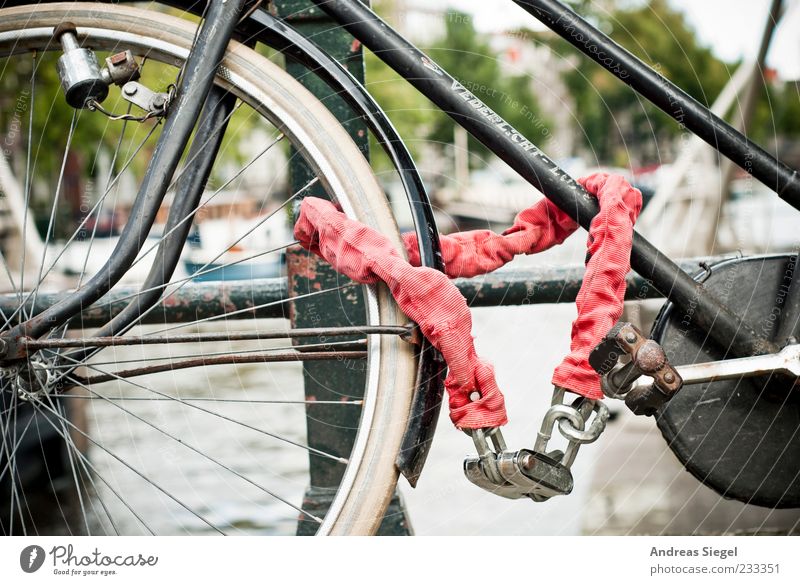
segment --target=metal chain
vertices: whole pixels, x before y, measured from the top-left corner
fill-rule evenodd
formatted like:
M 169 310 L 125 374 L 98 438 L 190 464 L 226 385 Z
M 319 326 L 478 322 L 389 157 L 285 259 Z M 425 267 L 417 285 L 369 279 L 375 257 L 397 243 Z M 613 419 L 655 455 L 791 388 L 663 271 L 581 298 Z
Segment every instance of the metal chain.
M 556 495 L 566 495 L 572 491 L 573 479 L 570 470 L 581 445 L 594 442 L 604 430 L 609 416 L 608 408 L 600 401 L 579 397 L 568 404 L 564 403 L 567 391 L 563 388 L 555 387 L 549 410 L 545 415 L 532 450 L 508 451 L 500 428 L 473 429 L 469 431 L 479 455 L 468 457 L 464 463 L 465 476 L 474 484 L 497 495 L 513 499 L 527 497 L 539 502 L 544 501 Z M 556 428 L 569 444 L 564 451 L 548 451 L 548 445 Z

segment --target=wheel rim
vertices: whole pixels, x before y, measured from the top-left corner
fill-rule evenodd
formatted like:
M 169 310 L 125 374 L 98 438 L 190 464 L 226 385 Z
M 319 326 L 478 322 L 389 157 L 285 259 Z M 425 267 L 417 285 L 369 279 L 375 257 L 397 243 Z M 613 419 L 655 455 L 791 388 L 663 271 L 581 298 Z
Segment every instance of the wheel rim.
M 319 170 L 328 192 L 335 194 L 344 209 L 349 215 L 368 220 L 362 216 L 368 207 L 348 190 L 346 181 L 340 181 L 342 170 L 325 169 L 327 161 L 323 154 L 314 150 L 314 143 L 302 137 L 303 129 L 283 126 L 288 118 L 283 118 L 279 104 L 269 103 L 269 96 L 252 84 L 249 78 L 242 76 L 242 67 L 252 65 L 246 61 L 237 67 L 223 67 L 220 71 L 220 85 L 233 90 L 239 98 L 249 100 L 258 113 L 282 118 L 272 120 L 303 149 L 307 160 L 311 160 Z M 353 511 L 353 492 L 363 489 L 364 479 L 358 476 L 364 473 L 358 465 L 348 465 L 340 494 L 335 500 L 320 532 L 327 533 L 341 531 L 369 532 L 375 528 L 375 518 L 364 524 L 364 512 Z M 151 48 L 148 59 L 158 60 L 185 57 L 186 49 L 167 40 L 163 36 L 143 37 L 139 34 L 82 26 L 77 22 L 80 35 L 89 34 L 95 49 L 137 48 Z M 376 416 L 375 409 L 381 407 L 375 398 L 381 383 L 381 365 L 386 365 L 386 345 L 394 342 L 383 341 L 377 336 L 370 336 L 368 381 L 365 392 L 362 428 L 371 429 Z M 45 48 L 53 32 L 51 27 L 29 28 L 23 36 L 16 33 L 0 32 L 0 53 L 12 46 L 16 52 L 34 47 Z M 365 287 L 368 325 L 377 325 L 399 317 L 397 311 L 389 307 L 387 292 L 371 287 Z M 369 432 L 360 432 L 350 458 L 373 458 L 375 453 L 368 453 L 371 439 Z M 57 4 L 52 7 L 54 18 L 60 18 L 67 10 L 73 18 L 78 4 L 59 8 Z M 121 13 L 135 19 L 140 11 L 125 9 Z M 376 225 L 385 224 L 385 218 L 371 218 Z M 14 450 L 5 445 L 6 455 Z M 9 475 L 13 476 L 15 470 L 11 467 Z M 170 400 L 163 395 L 160 401 Z M 84 437 L 84 441 L 91 441 L 91 437 Z M 80 454 L 74 453 L 76 460 Z

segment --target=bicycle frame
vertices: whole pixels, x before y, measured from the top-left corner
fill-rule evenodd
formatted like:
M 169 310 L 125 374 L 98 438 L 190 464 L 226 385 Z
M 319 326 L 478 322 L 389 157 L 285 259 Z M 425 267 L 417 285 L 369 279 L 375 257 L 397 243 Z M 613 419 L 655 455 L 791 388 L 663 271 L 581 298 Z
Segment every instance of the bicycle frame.
M 464 87 L 435 64 L 433 60 L 412 45 L 358 0 L 311 0 L 378 56 L 529 182 L 587 229 L 592 218 L 597 212 L 597 201 L 542 152 Z M 800 182 L 796 171 L 786 166 L 631 54 L 557 0 L 513 0 L 519 5 L 713 147 L 749 172 L 795 208 L 800 208 Z M 759 336 L 680 268 L 637 233 L 631 258 L 632 267 L 678 307 L 687 312 L 695 323 L 708 331 L 717 342 L 729 348 L 733 355 L 742 356 L 777 351 L 775 345 Z M 800 299 L 800 286 L 794 286 L 793 297 Z M 793 323 L 800 312 L 785 319 Z
M 598 210 L 596 200 L 533 144 L 358 0 L 311 0 L 520 175 L 587 229 Z M 800 205 L 800 183 L 796 172 L 765 152 L 708 110 L 556 0 L 514 0 L 519 5 L 726 156 L 743 167 L 797 209 Z M 412 208 L 428 227 L 433 225 L 427 198 L 412 161 L 387 119 L 364 89 L 312 43 L 259 7 L 247 11 L 239 23 L 238 1 L 235 11 L 221 2 L 210 2 L 204 28 L 218 31 L 213 40 L 201 35 L 189 58 L 183 90 L 196 81 L 211 80 L 220 52 L 237 30 L 246 37 L 269 41 L 290 56 L 311 65 L 369 120 L 372 130 L 377 132 L 385 148 L 394 144 L 393 158 L 409 193 L 414 192 Z M 757 335 L 753 329 L 639 234 L 635 233 L 631 267 L 736 357 L 776 352 L 776 344 Z M 104 277 L 92 280 L 78 292 L 9 332 L 5 360 L 15 358 L 15 339 L 25 336 L 37 337 L 67 320 L 107 292 L 116 281 L 108 276 L 128 268 L 140 249 L 150 225 L 145 220 L 123 234 L 119 244 L 127 251 Z M 151 224 L 173 172 L 152 175 L 138 195 L 136 204 Z M 175 160 L 187 145 L 188 134 L 165 127 L 157 151 L 175 152 Z M 173 119 L 192 111 L 196 121 L 209 88 L 203 91 L 181 92 L 192 95 L 174 105 Z M 425 244 L 427 265 L 438 265 L 436 231 L 418 235 Z M 436 389 L 430 386 L 420 393 L 422 401 L 430 405 Z M 790 289 L 790 299 L 800 300 L 800 276 Z M 167 0 L 171 4 L 190 11 L 195 6 L 187 0 Z M 800 302 L 789 303 L 795 313 L 784 318 L 794 323 L 800 313 Z
M 25 356 L 21 341 L 26 338 L 37 338 L 62 325 L 85 307 L 95 302 L 113 287 L 130 267 L 141 250 L 154 221 L 180 159 L 213 85 L 214 72 L 235 30 L 244 0 L 234 0 L 230 2 L 213 2 L 209 8 L 207 20 L 199 32 L 193 49 L 187 60 L 176 103 L 159 138 L 131 211 L 132 221 L 127 223 L 109 260 L 97 274 L 73 294 L 13 328 L 4 335 L 0 358 L 7 360 Z M 164 250 L 174 243 L 174 239 L 168 238 Z M 195 182 L 197 188 L 201 189 L 206 180 Z M 214 116 L 213 112 L 206 111 L 205 116 Z M 188 188 L 183 194 L 191 195 Z M 188 181 L 194 183 L 189 176 Z
M 395 31 L 366 6 L 354 0 L 312 0 L 322 9 L 466 130 L 586 229 L 598 209 L 596 200 L 541 151 L 461 84 Z M 676 118 L 681 108 L 692 115 L 686 115 L 685 125 L 735 162 L 752 169 L 754 176 L 777 191 L 794 207 L 800 206 L 800 182 L 796 173 L 768 154 L 654 71 L 620 47 L 564 5 L 554 0 L 515 1 L 608 69 L 631 73 L 624 81 Z M 631 267 L 689 315 L 695 324 L 708 331 L 712 338 L 738 356 L 773 352 L 777 348 L 771 341 L 761 338 L 745 323 L 639 234 L 635 232 Z M 766 182 L 776 177 L 776 187 Z M 759 164 L 743 165 L 747 159 Z M 724 134 L 724 141 L 713 138 Z

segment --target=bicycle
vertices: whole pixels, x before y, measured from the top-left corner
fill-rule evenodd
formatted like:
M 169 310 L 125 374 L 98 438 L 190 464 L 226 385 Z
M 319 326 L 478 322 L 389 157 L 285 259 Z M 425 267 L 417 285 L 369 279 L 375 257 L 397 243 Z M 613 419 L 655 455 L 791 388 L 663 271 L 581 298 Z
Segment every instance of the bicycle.
M 30 64 L 30 96 L 36 95 L 36 72 L 50 50 L 62 57 L 58 65 L 67 103 L 74 108 L 44 241 L 52 238 L 70 142 L 83 115 L 99 116 L 121 126 L 100 201 L 67 239 L 67 248 L 113 190 L 137 153 L 157 141 L 110 261 L 86 281 L 87 252 L 73 292 L 53 296 L 41 289 L 63 251 L 50 263 L 44 250 L 32 290 L 25 289 L 25 251 L 17 263 L 4 262 L 9 281 L 18 263 L 21 282 L 2 309 L 3 425 L 4 499 L 9 502 L 4 531 L 27 531 L 31 518 L 24 467 L 18 460 L 30 428 L 68 446 L 65 461 L 42 460 L 45 465 L 61 465 L 75 490 L 82 528 L 89 532 L 159 532 L 158 513 L 181 514 L 176 520 L 188 531 L 237 531 L 245 521 L 237 518 L 222 527 L 186 499 L 198 495 L 190 463 L 181 481 L 152 481 L 146 462 L 135 452 L 128 462 L 66 415 L 70 403 L 81 400 L 103 403 L 129 420 L 133 419 L 249 486 L 244 500 L 267 494 L 323 534 L 374 533 L 401 473 L 415 482 L 423 467 L 441 397 L 442 366 L 435 351 L 415 332 L 384 287 L 364 284 L 365 313 L 339 327 L 265 331 L 255 323 L 233 333 L 204 330 L 204 322 L 237 317 L 285 317 L 284 306 L 328 292 L 345 295 L 352 283 L 335 281 L 329 290 L 307 290 L 264 301 L 265 291 L 248 290 L 217 316 L 190 318 L 195 334 L 169 334 L 172 326 L 125 336 L 133 326 L 159 320 L 165 301 L 193 304 L 180 291 L 194 277 L 246 263 L 266 254 L 263 250 L 243 259 L 228 255 L 257 228 L 233 237 L 187 278 L 172 279 L 191 231 L 192 218 L 209 203 L 203 192 L 235 117 L 258 117 L 261 136 L 270 136 L 262 155 L 282 141 L 290 144 L 314 172 L 302 187 L 258 220 L 256 227 L 290 209 L 304 195 L 318 189 L 341 206 L 345 214 L 385 234 L 399 248 L 402 244 L 396 222 L 366 160 L 325 107 L 252 45 L 258 40 L 311 68 L 347 100 L 366 121 L 399 172 L 414 220 L 422 265 L 441 269 L 437 233 L 424 185 L 404 144 L 369 94 L 337 62 L 274 16 L 260 3 L 240 0 L 199 5 L 173 0 L 171 6 L 204 19 L 199 30 L 186 20 L 119 4 L 5 2 L 0 10 L 0 56 Z M 130 379 L 201 365 L 337 359 L 345 369 L 364 363 L 364 391 L 341 391 L 337 400 L 343 408 L 361 407 L 358 435 L 352 453 L 328 453 L 303 442 L 288 414 L 282 412 L 288 437 L 200 405 L 215 396 L 156 389 Z M 585 228 L 597 211 L 596 202 L 548 157 L 358 1 L 314 3 Z M 516 1 L 520 5 L 669 114 L 728 156 L 796 207 L 800 201 L 800 182 L 792 171 L 619 47 L 561 3 L 548 0 Z M 557 390 L 553 408 L 534 451 L 509 452 L 496 428 L 472 432 L 480 456 L 467 461 L 467 477 L 485 489 L 541 500 L 571 491 L 568 468 L 579 444 L 596 439 L 607 416 L 598 401 L 561 405 L 565 394 Z M 285 443 L 346 470 L 324 518 L 264 484 L 270 470 L 246 474 L 211 455 L 215 437 L 178 438 L 166 404 L 218 419 Z M 736 357 L 778 353 L 779 344 L 760 335 L 716 298 L 710 284 L 700 284 L 636 233 L 631 266 L 669 300 L 658 336 L 673 363 L 692 362 L 669 342 L 675 329 L 668 312 L 687 311 L 702 347 L 706 334 Z M 154 365 L 108 371 L 102 367 L 145 358 L 96 360 L 102 348 L 174 344 L 232 344 L 227 351 L 174 356 L 151 355 Z M 132 482 L 110 477 L 85 455 L 87 444 L 146 483 L 159 500 L 147 519 L 131 505 Z M 28 214 L 32 186 L 32 105 L 24 169 L 22 234 L 34 237 Z M 151 249 L 156 255 L 141 288 L 110 290 Z M 630 397 L 640 393 L 627 366 L 603 371 L 611 392 Z M 797 506 L 797 481 L 781 479 L 782 494 L 758 494 L 764 504 Z M 175 191 L 158 245 L 144 246 L 168 188 Z M 800 313 L 800 285 L 790 287 L 791 308 L 783 314 L 780 335 L 788 339 Z M 546 452 L 548 434 L 556 423 L 572 443 L 567 453 Z M 240 349 L 238 343 L 291 337 L 294 345 Z M 128 402 L 155 403 L 156 424 L 146 420 Z M 259 402 L 314 406 L 310 400 L 262 400 L 246 398 L 248 415 Z M 126 127 L 147 128 L 145 138 L 125 144 Z M 124 382 L 129 393 L 94 389 L 94 384 Z M 104 101 L 112 84 L 122 89 L 114 108 Z M 264 519 L 273 526 L 294 525 L 295 516 Z M 315 265 L 302 255 L 288 258 L 312 273 Z M 547 468 L 545 475 L 529 475 L 532 457 Z M 754 499 L 750 484 L 729 495 Z M 727 357 L 714 346 L 704 355 L 708 361 Z M 778 411 L 790 395 L 776 385 Z M 253 160 L 222 183 L 227 186 L 252 165 Z M 780 271 L 787 258 L 770 260 L 770 270 Z M 148 64 L 157 63 L 158 80 L 148 79 Z M 110 54 L 102 69 L 94 52 Z M 87 326 L 99 328 L 91 337 L 81 333 Z M 124 143 L 134 156 L 120 158 Z M 180 171 L 181 155 L 195 132 Z M 748 361 L 743 368 L 752 374 L 757 366 Z M 175 495 L 173 482 L 189 495 Z M 167 466 L 179 456 L 168 452 Z M 290 248 L 292 241 L 268 252 Z

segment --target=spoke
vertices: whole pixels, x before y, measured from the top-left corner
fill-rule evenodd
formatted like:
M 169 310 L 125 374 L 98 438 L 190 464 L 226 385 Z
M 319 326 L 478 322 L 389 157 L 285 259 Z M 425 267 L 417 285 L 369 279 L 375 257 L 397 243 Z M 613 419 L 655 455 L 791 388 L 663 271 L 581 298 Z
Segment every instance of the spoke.
M 37 285 L 34 290 L 33 299 L 30 311 L 35 312 L 35 306 L 38 291 L 42 281 L 42 275 L 47 254 L 47 247 L 53 234 L 56 212 L 61 192 L 66 165 L 78 117 L 78 111 L 73 112 L 73 113 L 68 133 L 60 170 L 55 192 L 44 245 L 43 258 L 42 256 L 37 279 Z
M 143 473 L 131 465 L 115 453 L 96 441 L 88 434 L 84 432 L 66 418 L 61 418 L 61 420 L 93 444 L 154 487 L 211 528 L 215 531 L 223 535 L 225 534 L 215 526 L 207 519 L 202 515 L 195 511 L 163 487 L 152 480 Z M 56 416 L 60 416 L 45 404 L 40 402 L 41 406 L 51 412 Z
M 10 321 L 19 313 L 23 310 L 29 300 L 33 297 L 34 302 L 31 306 L 31 314 L 33 314 L 33 305 L 35 302 L 35 296 L 41 285 L 43 279 L 46 278 L 56 265 L 58 261 L 65 252 L 66 245 L 43 274 L 40 271 L 40 276 L 37 280 L 37 285 L 30 291 L 17 309 L 13 312 L 9 318 Z M 117 175 L 109 188 L 105 192 L 97 204 L 106 198 L 130 164 L 131 164 L 139 150 L 144 147 L 151 134 L 152 134 L 158 126 L 153 126 L 150 130 L 145 138 L 139 145 L 134 153 L 127 160 L 124 166 Z M 42 262 L 45 262 L 43 257 Z
M 19 518 L 23 534 L 27 537 L 27 528 L 24 520 L 22 508 L 22 501 L 26 502 L 24 507 L 28 508 L 27 501 L 23 490 L 22 493 L 22 498 L 20 498 L 20 491 L 17 482 L 19 475 L 16 469 L 16 453 L 29 429 L 33 420 L 32 416 L 22 433 L 18 433 L 18 421 L 16 404 L 19 398 L 13 392 L 11 396 L 12 416 L 8 418 L 8 423 L 12 428 L 5 427 L 4 432 L 4 438 L 3 442 L 8 460 L 6 466 L 0 474 L 1 479 L 7 469 L 10 475 L 11 488 L 10 493 L 10 518 L 9 533 L 14 534 L 14 524 L 16 513 L 16 508 L 19 508 Z M 6 438 L 11 432 L 11 438 L 12 444 L 11 446 L 10 457 Z
M 258 483 L 215 458 L 203 452 L 183 439 L 180 439 L 171 433 L 136 414 L 118 403 L 118 401 L 109 400 L 108 402 L 125 413 L 131 416 L 197 454 L 222 468 L 264 492 L 274 498 L 311 519 L 316 521 L 321 524 L 323 520 L 289 501 L 268 488 Z M 100 399 L 105 399 L 104 395 L 100 394 L 81 384 L 82 387 Z
M 144 252 L 139 256 L 131 266 L 132 267 L 142 260 L 154 250 L 160 246 L 163 241 L 183 224 L 194 217 L 197 213 L 225 189 L 229 184 L 235 180 L 249 168 L 262 156 L 286 136 L 282 134 L 278 138 L 271 143 L 209 196 L 202 201 L 183 218 L 159 238 Z M 208 144 L 225 126 L 231 117 L 243 102 L 239 102 L 236 106 L 207 139 L 204 145 Z M 184 173 L 188 171 L 192 162 L 203 152 L 201 148 L 183 167 L 181 171 L 173 180 L 168 189 L 173 189 Z
M 75 445 L 65 427 L 63 433 L 49 418 L 45 418 L 51 426 L 67 443 L 71 445 L 93 485 L 95 485 L 92 476 L 96 475 L 117 498 L 145 528 L 152 535 L 157 535 L 152 529 L 144 520 L 128 503 L 109 482 L 104 477 L 84 454 Z M 95 487 L 96 492 L 116 533 L 120 534 L 113 519 L 102 499 L 99 492 Z
M 29 119 L 26 149 L 26 164 L 25 179 L 23 188 L 24 198 L 23 219 L 21 229 L 21 236 L 22 246 L 20 264 L 20 300 L 22 303 L 22 293 L 24 289 L 25 266 L 27 246 L 25 245 L 27 233 L 27 224 L 32 182 L 31 177 L 31 163 L 33 119 L 33 114 L 35 107 L 35 76 L 37 67 L 36 62 L 36 51 L 32 51 L 32 65 L 30 85 Z M 38 237 L 38 234 L 32 234 L 32 237 Z M 25 315 L 26 320 L 29 317 Z
M 108 175 L 103 190 L 103 194 L 100 199 L 100 204 L 97 213 L 97 217 L 94 224 L 87 249 L 77 287 L 78 289 L 82 284 L 83 280 L 91 253 L 97 229 L 102 212 L 106 196 L 110 190 L 112 178 L 114 175 L 114 171 L 119 153 L 129 122 L 126 118 L 123 122 L 121 131 L 115 147 L 109 167 Z M 126 113 L 130 114 L 133 104 L 129 102 Z M 94 165 L 96 163 L 100 150 L 98 147 Z M 143 69 L 144 60 L 140 69 L 140 74 Z M 109 119 L 106 127 L 112 123 Z
M 76 489 L 87 534 L 91 535 L 85 508 L 83 502 L 83 497 L 81 491 L 81 487 L 76 474 L 70 450 L 68 448 L 67 453 L 73 477 L 74 484 Z M 52 486 L 54 477 L 50 470 L 45 452 L 44 443 L 39 425 L 36 425 L 36 430 L 39 440 L 38 441 L 46 474 Z M 73 537 L 72 531 L 67 514 L 62 506 L 57 490 L 53 489 L 53 494 L 56 505 L 68 531 Z
M 143 148 L 149 138 L 159 125 L 154 125 L 148 133 L 140 145 L 126 163 L 115 178 L 110 188 L 106 190 L 91 209 L 87 215 L 80 223 L 68 240 L 62 249 L 50 265 L 44 275 L 40 276 L 36 289 L 42 284 L 42 280 L 52 271 L 69 246 L 79 234 L 81 230 L 86 223 L 102 205 L 116 183 L 128 167 L 141 148 Z
M 49 417 L 45 417 L 45 419 L 53 430 L 59 435 L 67 446 L 68 450 L 74 453 L 76 460 L 80 463 L 83 473 L 80 478 L 87 477 L 104 512 L 115 533 L 119 536 L 120 533 L 108 508 L 98 489 L 93 477 L 93 472 L 97 475 L 99 479 L 108 485 L 104 478 L 94 470 L 90 471 L 87 466 L 91 464 L 72 440 L 60 419 L 62 429 L 59 429 L 53 421 Z M 62 417 L 67 418 L 59 406 L 58 410 Z M 110 491 L 119 497 L 115 490 L 109 486 Z M 53 403 L 48 396 L 48 400 L 52 406 Z M 92 504 L 92 508 L 94 511 L 94 502 L 90 500 Z M 120 501 L 125 504 L 123 500 Z
M 75 482 L 75 486 L 83 515 L 87 534 L 91 535 L 91 530 L 89 524 L 85 506 L 83 502 L 83 494 L 84 490 L 89 494 L 84 477 L 87 477 L 92 485 L 103 509 L 116 534 L 119 535 L 117 528 L 104 501 L 96 487 L 94 480 L 81 459 L 82 455 L 72 439 L 68 438 L 64 441 L 67 448 L 67 452 L 72 469 Z M 57 410 L 60 415 L 58 419 L 61 425 L 63 433 L 59 433 L 54 424 L 49 419 L 49 417 L 45 417 L 60 436 L 67 438 L 69 434 L 62 421 L 67 418 L 61 402 L 53 402 L 51 395 L 46 395 L 47 401 L 54 410 Z M 86 475 L 80 474 L 81 484 L 78 483 L 78 476 L 73 457 L 74 453 L 76 460 L 79 460 Z M 89 498 L 95 517 L 100 518 L 96 511 L 93 499 Z M 33 406 L 37 407 L 36 401 Z
M 96 367 L 91 364 L 82 364 L 65 355 L 64 358 L 69 359 L 79 365 L 84 365 L 88 368 L 98 372 L 98 373 L 111 376 L 115 379 L 128 384 L 132 386 L 185 405 L 229 421 L 249 429 L 295 446 L 312 453 L 345 464 L 349 463 L 347 459 L 320 450 L 294 441 L 248 424 L 219 413 L 191 403 L 183 399 L 166 394 L 149 387 L 121 377 Z
M 0 428 L 3 432 L 3 440 L 2 447 L 7 460 L 5 465 L 1 471 L 0 469 L 0 481 L 5 476 L 6 472 L 10 470 L 12 467 L 16 452 L 19 447 L 19 441 L 9 453 L 9 448 L 7 438 L 11 438 L 8 427 L 3 427 L 2 418 L 0 418 Z M 20 436 L 24 437 L 33 421 L 32 417 L 22 431 Z M 13 406 L 9 408 L 7 412 L 12 412 L 14 410 Z M 16 425 L 16 420 L 12 422 Z M 11 476 L 13 480 L 13 471 Z
M 17 288 L 14 279 L 7 262 L 4 253 L 0 249 L 0 258 L 2 259 L 2 263 L 5 269 L 6 275 L 13 290 L 17 293 L 17 297 L 21 300 L 22 296 L 21 290 Z M 5 316 L 5 312 L 0 309 L 0 316 L 5 322 L 3 328 L 9 325 L 10 321 L 10 317 Z M 23 247 L 24 250 L 24 244 Z
M 14 522 L 16 518 L 15 502 L 21 508 L 15 468 L 16 459 L 9 457 L 7 465 L 9 471 L 12 488 L 10 492 L 11 499 L 10 504 L 10 522 L 9 533 L 14 535 Z M 15 407 L 9 423 L 11 424 L 10 434 L 12 453 L 15 456 L 21 442 L 17 440 L 17 412 Z M 24 521 L 20 511 L 20 522 L 22 526 L 23 534 L 27 535 Z M 23 431 L 22 436 L 24 437 L 31 425 L 33 419 L 31 419 Z M 12 403 L 12 409 L 15 406 L 16 398 L 12 393 L 11 401 Z
M 46 130 L 50 120 L 53 109 L 58 99 L 58 93 L 55 93 L 50 104 L 47 115 L 44 120 L 44 125 L 36 146 L 36 150 L 30 170 L 27 174 L 32 178 L 36 173 L 36 169 L 42 147 L 42 143 L 46 134 Z M 20 304 L 20 308 L 11 315 L 12 320 L 32 296 L 33 292 L 31 292 L 26 297 L 24 301 Z M 41 275 L 41 268 L 45 262 L 46 254 L 46 242 L 42 242 L 42 254 L 40 270 L 39 274 Z M 30 109 L 31 125 L 29 128 L 29 136 L 32 130 L 32 118 L 34 110 L 34 105 L 32 101 Z M 31 178 L 27 195 L 28 199 L 27 203 L 29 204 L 29 198 L 32 191 L 32 180 Z M 38 71 L 38 68 L 41 64 L 41 60 L 38 64 L 35 64 L 33 75 Z M 39 284 L 33 290 L 38 290 Z M 34 54 L 34 64 L 35 62 L 35 52 Z M 75 119 L 73 113 L 73 122 Z

